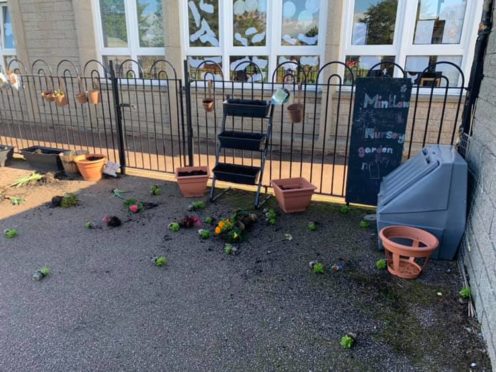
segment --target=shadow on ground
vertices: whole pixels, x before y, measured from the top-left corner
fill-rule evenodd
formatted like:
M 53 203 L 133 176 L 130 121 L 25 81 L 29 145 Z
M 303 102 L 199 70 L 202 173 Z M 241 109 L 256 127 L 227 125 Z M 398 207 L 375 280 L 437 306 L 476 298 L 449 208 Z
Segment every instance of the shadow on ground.
M 10 240 L 0 237 L 0 356 L 2 370 L 45 371 L 89 370 L 96 371 L 120 370 L 167 371 L 223 370 L 227 371 L 324 370 L 469 370 L 471 363 L 477 363 L 477 370 L 491 370 L 477 324 L 467 318 L 465 305 L 459 303 L 457 296 L 461 281 L 455 262 L 433 262 L 423 277 L 416 281 L 398 280 L 375 268 L 375 261 L 383 255 L 375 249 L 374 231 L 358 227 L 364 211 L 354 209 L 347 215 L 339 214 L 339 206 L 314 202 L 306 213 L 295 215 L 280 215 L 275 226 L 267 225 L 261 217 L 235 256 L 224 255 L 222 242 L 216 240 L 200 241 L 196 229 L 172 233 L 166 228 L 170 222 L 184 215 L 191 200 L 181 198 L 175 183 L 161 183 L 161 196 L 150 196 L 150 186 L 158 181 L 132 177 L 91 184 L 79 181 L 63 181 L 9 192 L 22 192 L 27 202 L 17 207 L 4 200 L 0 205 L 0 230 L 15 227 L 20 235 Z M 253 193 L 234 191 L 199 212 L 200 216 L 224 217 L 237 208 L 251 208 Z M 159 203 L 159 207 L 129 217 L 120 200 L 111 195 L 114 188 L 129 191 L 128 196 Z M 77 190 L 81 206 L 68 209 L 50 209 L 44 204 L 54 195 Z M 120 228 L 88 230 L 84 228 L 85 221 L 100 221 L 105 214 L 115 214 L 126 222 Z M 317 259 L 330 267 L 341 259 L 346 263 L 343 271 L 313 274 L 307 264 Z M 351 350 L 342 349 L 338 340 L 348 331 L 358 334 L 357 345 Z M 41 282 L 31 280 L 32 273 L 44 264 L 52 268 L 52 274 Z M 165 268 L 154 267 L 150 257 L 165 255 L 170 261 Z M 307 230 L 308 221 L 318 221 L 318 230 L 312 233 Z M 0 181 L 6 184 L 10 170 L 0 171 Z M 283 239 L 289 233 L 292 241 Z M 272 199 L 270 206 L 278 209 Z

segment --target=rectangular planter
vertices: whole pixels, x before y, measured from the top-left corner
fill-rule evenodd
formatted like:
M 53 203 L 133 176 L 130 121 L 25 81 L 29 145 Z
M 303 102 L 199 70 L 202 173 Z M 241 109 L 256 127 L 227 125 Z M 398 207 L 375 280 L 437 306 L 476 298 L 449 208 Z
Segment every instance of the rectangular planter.
M 287 178 L 289 179 L 272 180 L 271 184 L 274 190 L 275 195 L 279 205 L 285 213 L 293 213 L 305 211 L 309 204 L 316 187 L 309 182 L 304 178 Z
M 266 137 L 266 135 L 259 133 L 249 133 L 230 131 L 224 131 L 218 135 L 219 140 L 223 148 L 228 148 L 239 149 L 253 151 L 259 151 L 263 149 Z
M 59 156 L 60 153 L 66 151 L 63 149 L 58 149 L 39 146 L 34 146 L 20 150 L 21 153 L 32 167 L 37 170 L 44 171 L 56 171 L 63 170 L 62 163 Z
M 260 167 L 255 167 L 223 163 L 219 163 L 213 170 L 217 180 L 235 183 L 243 184 L 247 184 L 254 185 L 256 182 L 258 173 L 260 172 Z
M 0 145 L 0 167 L 4 167 L 8 165 L 9 165 L 13 158 L 14 148 L 15 147 L 4 145 Z
M 270 108 L 270 101 L 260 100 L 229 99 L 223 102 L 223 106 L 224 114 L 227 115 L 245 116 L 252 117 L 258 117 L 262 118 L 267 116 Z
M 185 197 L 200 197 L 204 196 L 206 188 L 210 173 L 208 167 L 204 166 L 199 166 L 197 167 L 182 167 L 176 168 L 176 177 L 178 185 L 182 195 Z M 194 174 L 200 172 L 207 173 L 205 174 Z M 184 174 L 186 173 L 191 173 L 191 175 Z

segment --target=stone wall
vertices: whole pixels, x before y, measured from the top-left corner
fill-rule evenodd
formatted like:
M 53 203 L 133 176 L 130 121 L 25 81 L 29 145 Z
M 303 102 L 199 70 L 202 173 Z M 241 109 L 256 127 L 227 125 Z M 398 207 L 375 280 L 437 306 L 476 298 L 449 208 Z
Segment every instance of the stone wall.
M 464 242 L 463 260 L 468 272 L 478 318 L 482 325 L 482 332 L 487 343 L 493 366 L 496 365 L 496 222 L 496 89 L 496 35 L 493 28 L 488 46 L 484 69 L 484 76 L 473 122 L 473 135 L 469 140 L 466 158 L 468 162 L 471 176 L 470 206 L 466 234 Z

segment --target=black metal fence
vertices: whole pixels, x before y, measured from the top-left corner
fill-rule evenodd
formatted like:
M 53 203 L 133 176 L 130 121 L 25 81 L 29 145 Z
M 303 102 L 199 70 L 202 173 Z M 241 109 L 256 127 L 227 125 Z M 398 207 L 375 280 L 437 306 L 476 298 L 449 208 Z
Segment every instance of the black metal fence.
M 299 63 L 290 61 L 280 64 L 271 75 L 252 62 L 244 61 L 234 68 L 230 78 L 224 78 L 221 66 L 207 59 L 193 69 L 185 60 L 183 81 L 169 61 L 157 60 L 146 72 L 137 61 L 127 60 L 116 66 L 111 63 L 106 66 L 92 59 L 79 70 L 71 61 L 62 60 L 53 71 L 43 60 L 37 60 L 28 68 L 18 60 L 13 60 L 8 67 L 20 77 L 18 89 L 8 84 L 0 89 L 0 144 L 13 145 L 18 150 L 28 146 L 39 145 L 64 149 L 85 149 L 102 154 L 126 167 L 173 173 L 176 167 L 189 164 L 214 166 L 216 136 L 222 119 L 222 103 L 225 98 L 269 99 L 277 88 L 284 87 L 292 93 L 293 100 L 303 104 L 304 112 L 302 122 L 292 122 L 286 104 L 275 109 L 273 135 L 263 185 L 269 187 L 271 179 L 303 176 L 318 187 L 318 193 L 341 197 L 345 196 L 348 153 L 356 77 L 362 75 L 387 78 L 394 73 L 413 78 L 414 89 L 405 143 L 404 158 L 408 158 L 430 143 L 454 144 L 457 140 L 466 89 L 464 75 L 459 67 L 449 62 L 439 62 L 420 72 L 412 73 L 393 63 L 381 63 L 364 72 L 348 64 L 336 61 L 325 64 L 317 71 L 310 71 Z M 262 119 L 232 118 L 227 128 L 256 132 L 265 129 Z M 247 165 L 256 165 L 260 160 L 249 151 L 224 151 L 225 161 Z M 212 99 L 215 105 L 212 111 L 204 109 L 203 102 Z

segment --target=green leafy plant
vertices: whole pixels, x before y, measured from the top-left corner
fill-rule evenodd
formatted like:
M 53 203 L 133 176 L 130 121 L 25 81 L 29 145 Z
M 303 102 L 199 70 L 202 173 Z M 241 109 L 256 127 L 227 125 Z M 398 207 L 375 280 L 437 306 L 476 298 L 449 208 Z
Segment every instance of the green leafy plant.
M 339 212 L 342 214 L 348 214 L 350 212 L 351 208 L 347 205 L 344 205 L 340 207 Z
M 22 177 L 18 179 L 12 184 L 9 186 L 18 188 L 21 187 L 26 186 L 30 184 L 35 183 L 45 178 L 45 176 L 40 174 L 36 172 L 34 172 L 30 174 L 30 175 Z
M 17 235 L 18 234 L 16 229 L 12 228 L 8 228 L 4 230 L 4 237 L 8 239 L 11 239 L 16 237 Z
M 225 243 L 224 249 L 224 253 L 227 255 L 232 255 L 234 252 L 234 246 L 233 248 L 232 244 L 227 243 L 226 245 Z
M 212 217 L 208 216 L 209 217 L 205 217 L 204 222 L 207 224 L 212 225 L 214 223 L 214 219 Z
M 271 225 L 275 225 L 277 221 L 277 214 L 275 210 L 271 208 L 265 211 L 265 217 L 267 222 Z
M 313 273 L 319 274 L 323 274 L 325 271 L 325 267 L 322 263 L 318 262 L 317 262 L 313 265 L 312 269 Z
M 471 298 L 471 289 L 468 287 L 464 287 L 459 291 L 459 295 L 461 298 L 466 300 Z
M 199 210 L 204 209 L 205 209 L 206 205 L 204 201 L 194 201 L 188 206 L 188 210 L 191 211 Z
M 198 229 L 198 233 L 200 237 L 200 238 L 205 240 L 210 238 L 210 231 L 206 229 L 200 229 L 199 231 Z
M 62 198 L 60 206 L 63 208 L 68 208 L 77 206 L 79 203 L 79 201 L 76 195 L 71 193 L 70 193 L 68 194 L 67 194 Z
M 178 232 L 180 229 L 180 224 L 176 222 L 171 222 L 173 223 L 170 223 L 168 227 L 170 231 L 174 232 Z
M 156 184 L 151 186 L 151 195 L 156 196 L 160 195 L 161 194 L 161 190 L 160 186 Z
M 317 230 L 317 224 L 314 222 L 309 222 L 307 226 L 308 230 L 313 232 Z
M 164 256 L 160 256 L 155 258 L 154 257 L 154 262 L 157 267 L 160 267 L 165 266 L 168 262 L 167 258 Z
M 43 276 L 47 276 L 49 275 L 51 271 L 49 267 L 48 266 L 44 266 L 42 267 L 38 270 Z
M 25 200 L 23 198 L 15 196 L 11 197 L 10 198 L 11 204 L 15 206 L 21 205 Z
M 366 229 L 370 227 L 370 223 L 369 222 L 365 220 L 361 220 L 359 225 L 360 227 L 361 228 Z
M 340 343 L 341 346 L 346 349 L 350 349 L 354 346 L 355 342 L 355 338 L 349 335 L 346 335 L 341 338 Z
M 387 267 L 387 263 L 386 259 L 378 259 L 375 264 L 377 269 L 380 270 L 385 270 Z
M 93 229 L 95 228 L 95 224 L 93 222 L 89 221 L 87 221 L 84 225 L 85 228 L 88 229 Z

